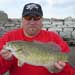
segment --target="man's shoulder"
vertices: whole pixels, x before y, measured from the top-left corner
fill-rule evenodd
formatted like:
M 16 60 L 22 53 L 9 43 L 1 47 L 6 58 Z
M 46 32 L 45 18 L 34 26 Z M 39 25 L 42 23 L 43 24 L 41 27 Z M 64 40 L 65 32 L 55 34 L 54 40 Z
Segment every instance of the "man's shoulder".
M 22 31 L 22 29 L 20 28 L 16 28 L 18 29 L 14 29 L 6 32 L 3 36 L 14 36 L 19 35 Z
M 42 34 L 41 32 L 42 36 L 51 38 L 55 38 L 56 37 L 57 38 L 61 36 L 56 32 L 52 31 L 42 30 Z
M 57 32 L 53 31 L 42 30 L 42 33 L 49 34 L 54 34 L 52 35 L 56 34 L 54 35 L 59 34 Z

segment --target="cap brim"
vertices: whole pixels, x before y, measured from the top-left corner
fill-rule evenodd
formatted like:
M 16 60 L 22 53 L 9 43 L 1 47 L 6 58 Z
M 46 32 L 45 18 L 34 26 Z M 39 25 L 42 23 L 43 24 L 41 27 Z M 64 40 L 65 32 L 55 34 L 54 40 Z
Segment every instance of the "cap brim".
M 28 15 L 33 16 L 37 15 L 38 16 L 43 16 L 38 12 L 27 12 L 22 15 L 23 17 Z

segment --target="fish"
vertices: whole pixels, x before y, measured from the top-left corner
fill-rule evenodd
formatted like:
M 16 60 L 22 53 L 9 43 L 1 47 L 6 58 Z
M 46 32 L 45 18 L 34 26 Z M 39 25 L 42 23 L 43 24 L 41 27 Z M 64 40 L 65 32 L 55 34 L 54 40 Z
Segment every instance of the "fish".
M 45 43 L 34 41 L 30 42 L 26 41 L 19 40 L 15 41 L 11 41 L 6 43 L 6 45 L 4 45 L 3 49 L 6 50 L 7 50 L 11 51 L 14 56 L 18 59 L 18 66 L 20 67 L 24 65 L 24 63 L 25 63 L 37 66 L 41 66 L 45 67 L 48 71 L 53 72 L 57 72 L 57 70 L 58 69 L 54 68 L 54 64 L 59 61 L 68 62 L 69 62 L 69 55 L 65 53 L 62 53 L 61 51 L 61 47 L 57 44 L 53 42 Z

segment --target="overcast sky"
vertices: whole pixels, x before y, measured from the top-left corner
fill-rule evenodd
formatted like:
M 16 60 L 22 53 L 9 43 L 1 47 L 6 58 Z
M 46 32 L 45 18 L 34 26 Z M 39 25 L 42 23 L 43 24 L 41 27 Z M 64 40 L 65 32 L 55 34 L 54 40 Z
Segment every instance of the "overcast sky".
M 31 2 L 35 3 L 39 3 L 42 7 L 45 19 L 46 18 L 64 18 L 70 16 L 74 18 L 75 18 L 75 0 L 0 0 L 0 10 L 1 10 L 7 13 L 9 18 L 20 18 L 22 13 L 23 8 L 26 3 L 30 3 Z

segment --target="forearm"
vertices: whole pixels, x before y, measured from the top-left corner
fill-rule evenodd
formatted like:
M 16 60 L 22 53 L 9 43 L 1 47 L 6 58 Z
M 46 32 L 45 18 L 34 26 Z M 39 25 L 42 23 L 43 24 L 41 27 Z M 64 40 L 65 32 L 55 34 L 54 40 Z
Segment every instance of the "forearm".
M 67 62 L 66 65 L 62 71 L 57 73 L 54 74 L 56 75 L 74 75 L 74 68 L 72 68 Z
M 6 72 L 6 71 L 10 69 L 13 64 L 15 60 L 14 56 L 13 59 L 9 61 L 7 61 L 1 57 L 0 58 L 0 73 L 2 74 Z

